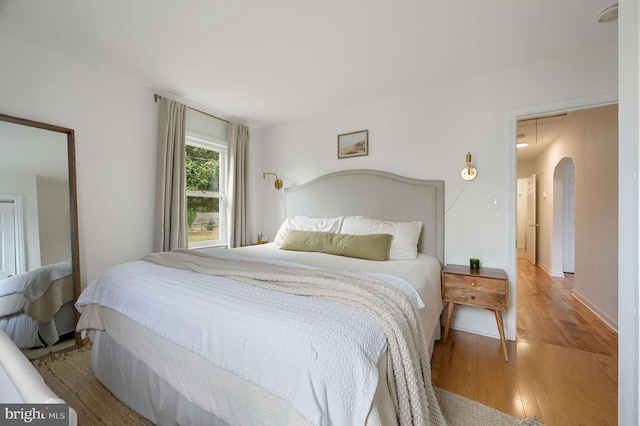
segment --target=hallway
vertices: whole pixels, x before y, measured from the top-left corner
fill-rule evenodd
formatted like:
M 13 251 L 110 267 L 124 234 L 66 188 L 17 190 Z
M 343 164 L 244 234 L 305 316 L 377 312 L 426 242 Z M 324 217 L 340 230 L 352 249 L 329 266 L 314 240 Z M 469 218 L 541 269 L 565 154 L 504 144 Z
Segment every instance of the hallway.
M 432 362 L 432 381 L 435 386 L 464 396 L 518 417 L 525 418 L 535 416 L 547 426 L 582 425 L 617 425 L 617 335 L 588 309 L 572 297 L 573 277 L 561 278 L 550 277 L 546 272 L 522 259 L 518 259 L 518 342 L 508 342 L 510 362 L 504 362 L 499 339 L 452 330 L 445 346 L 436 341 Z
M 518 259 L 518 339 L 545 343 L 588 352 L 613 356 L 617 356 L 617 334 L 584 305 L 570 295 L 574 285 L 574 274 L 566 274 L 565 278 L 550 277 L 546 272 L 523 259 Z

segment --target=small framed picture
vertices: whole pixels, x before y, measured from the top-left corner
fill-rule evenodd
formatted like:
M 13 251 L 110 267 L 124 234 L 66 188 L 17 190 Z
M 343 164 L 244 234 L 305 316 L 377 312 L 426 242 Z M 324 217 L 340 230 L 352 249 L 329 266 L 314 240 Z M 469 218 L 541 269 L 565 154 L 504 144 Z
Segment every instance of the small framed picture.
M 368 155 L 368 129 L 354 132 L 338 135 L 338 159 Z

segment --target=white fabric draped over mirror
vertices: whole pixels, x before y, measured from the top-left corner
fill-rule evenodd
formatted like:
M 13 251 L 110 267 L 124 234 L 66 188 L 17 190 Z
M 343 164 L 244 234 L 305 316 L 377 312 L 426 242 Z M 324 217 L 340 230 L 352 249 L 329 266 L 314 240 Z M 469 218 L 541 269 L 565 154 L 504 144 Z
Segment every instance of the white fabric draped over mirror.
M 188 236 L 185 165 L 186 129 L 186 118 L 188 106 L 174 100 L 156 96 L 160 100 L 158 148 L 155 235 L 154 251 L 159 252 L 188 247 Z M 248 245 L 249 239 L 246 224 L 246 162 L 249 139 L 249 128 L 242 124 L 229 122 L 228 137 L 228 173 L 226 190 L 228 194 L 227 217 L 229 229 L 227 241 L 229 247 Z

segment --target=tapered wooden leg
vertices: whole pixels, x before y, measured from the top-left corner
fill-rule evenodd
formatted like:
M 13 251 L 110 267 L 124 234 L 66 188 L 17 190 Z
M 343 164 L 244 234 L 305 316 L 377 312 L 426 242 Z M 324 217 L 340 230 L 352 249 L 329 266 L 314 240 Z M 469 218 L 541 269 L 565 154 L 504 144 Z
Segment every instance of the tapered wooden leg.
M 503 321 L 501 313 L 499 310 L 494 310 L 495 315 L 498 328 L 500 336 L 502 347 L 506 363 L 510 361 L 508 355 L 506 342 L 504 332 Z
M 444 333 L 441 341 L 443 344 L 446 343 L 448 336 L 452 320 L 455 304 L 456 303 L 449 302 L 448 304 L 448 308 L 446 321 L 445 326 Z

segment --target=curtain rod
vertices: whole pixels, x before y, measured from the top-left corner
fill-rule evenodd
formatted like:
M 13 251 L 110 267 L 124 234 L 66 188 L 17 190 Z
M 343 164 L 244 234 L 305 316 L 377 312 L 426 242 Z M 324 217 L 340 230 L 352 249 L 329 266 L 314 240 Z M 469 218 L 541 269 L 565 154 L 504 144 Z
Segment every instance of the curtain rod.
M 211 117 L 225 122 L 230 124 L 230 121 L 216 116 L 212 114 L 205 112 L 187 105 L 188 108 L 193 110 Z M 162 98 L 162 96 L 157 94 L 154 94 L 154 102 L 158 102 L 158 100 Z

